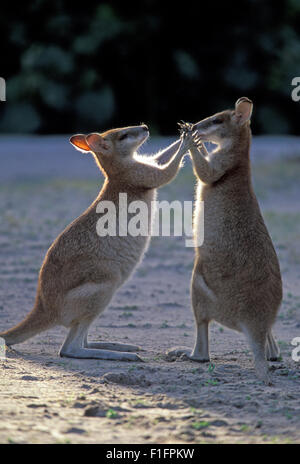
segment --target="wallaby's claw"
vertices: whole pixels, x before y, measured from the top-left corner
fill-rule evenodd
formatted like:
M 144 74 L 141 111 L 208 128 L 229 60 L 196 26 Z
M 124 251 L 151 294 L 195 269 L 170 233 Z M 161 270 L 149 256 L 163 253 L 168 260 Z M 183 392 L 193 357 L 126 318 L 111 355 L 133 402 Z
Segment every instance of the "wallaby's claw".
M 191 134 L 191 145 L 199 149 L 201 149 L 203 147 L 203 143 L 199 134 L 197 130 Z
M 186 136 L 187 134 L 188 133 L 192 131 L 192 129 L 193 125 L 194 124 L 182 121 L 178 123 L 177 123 L 179 127 L 180 135 Z
M 188 150 L 192 148 L 195 144 L 193 140 L 193 124 L 182 121 L 178 124 L 180 128 L 180 136 L 182 144 L 182 148 Z

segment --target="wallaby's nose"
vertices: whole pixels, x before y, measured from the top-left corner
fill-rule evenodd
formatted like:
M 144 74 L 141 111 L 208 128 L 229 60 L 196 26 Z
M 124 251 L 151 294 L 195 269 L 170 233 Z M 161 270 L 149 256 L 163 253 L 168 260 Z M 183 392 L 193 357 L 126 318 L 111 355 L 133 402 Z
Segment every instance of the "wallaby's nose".
M 145 124 L 144 124 L 141 126 L 144 131 L 149 131 L 148 126 Z

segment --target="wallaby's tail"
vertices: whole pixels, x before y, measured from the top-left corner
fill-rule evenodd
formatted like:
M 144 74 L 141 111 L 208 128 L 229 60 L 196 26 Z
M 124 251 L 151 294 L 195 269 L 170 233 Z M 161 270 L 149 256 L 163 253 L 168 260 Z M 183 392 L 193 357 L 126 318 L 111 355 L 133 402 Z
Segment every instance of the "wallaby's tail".
M 0 332 L 0 337 L 4 339 L 7 346 L 13 345 L 22 342 L 47 329 L 54 325 L 53 321 L 49 321 L 49 313 L 48 316 L 44 310 L 41 302 L 37 301 L 33 309 L 22 322 L 10 329 L 4 332 Z

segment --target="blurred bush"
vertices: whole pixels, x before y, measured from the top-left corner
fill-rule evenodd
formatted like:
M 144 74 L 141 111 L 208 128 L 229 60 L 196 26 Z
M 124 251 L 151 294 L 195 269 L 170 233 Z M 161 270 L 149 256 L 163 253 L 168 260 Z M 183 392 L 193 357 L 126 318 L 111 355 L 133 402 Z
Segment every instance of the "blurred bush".
M 299 123 L 300 104 L 291 100 L 291 80 L 300 73 L 300 0 L 272 1 L 247 0 L 203 3 L 182 5 L 152 0 L 126 2 L 118 1 L 91 1 L 81 4 L 59 0 L 35 0 L 16 5 L 5 0 L 1 5 L 0 28 L 5 39 L 0 42 L 0 50 L 3 66 L 0 73 L 7 81 L 7 101 L 0 104 L 0 132 L 57 133 L 104 130 L 109 127 L 148 122 L 153 130 L 167 135 L 176 131 L 176 122 L 181 119 L 195 121 L 233 105 L 236 99 L 244 95 L 253 99 L 255 106 L 253 128 L 256 133 L 300 133 Z

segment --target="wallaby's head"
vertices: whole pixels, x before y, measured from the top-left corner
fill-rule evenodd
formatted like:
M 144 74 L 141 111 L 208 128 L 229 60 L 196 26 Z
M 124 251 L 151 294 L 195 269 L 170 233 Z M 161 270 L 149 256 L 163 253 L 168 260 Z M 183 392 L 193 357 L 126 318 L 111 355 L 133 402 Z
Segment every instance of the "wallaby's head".
M 249 128 L 253 105 L 252 101 L 246 97 L 242 97 L 236 101 L 235 110 L 225 110 L 207 118 L 193 125 L 193 130 L 197 130 L 200 136 L 203 141 L 208 141 L 219 144 L 223 144 L 225 141 L 233 138 L 244 132 L 245 128 Z
M 137 126 L 131 126 L 123 128 L 112 129 L 100 134 L 98 133 L 92 133 L 88 135 L 80 134 L 75 135 L 70 138 L 70 142 L 79 150 L 83 152 L 92 152 L 96 157 L 101 166 L 105 169 L 105 165 L 109 164 L 115 160 L 122 159 L 133 155 L 140 145 L 148 138 L 149 134 L 148 127 L 144 124 Z

